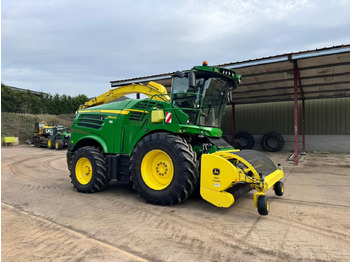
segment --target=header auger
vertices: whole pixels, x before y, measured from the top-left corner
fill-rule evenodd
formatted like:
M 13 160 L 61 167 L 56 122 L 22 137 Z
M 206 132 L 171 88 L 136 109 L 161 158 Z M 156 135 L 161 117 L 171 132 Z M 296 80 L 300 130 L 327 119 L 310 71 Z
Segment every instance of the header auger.
M 238 87 L 241 76 L 231 69 L 205 65 L 195 66 L 192 70 L 174 73 L 172 80 L 172 93 L 168 94 L 162 85 L 151 82 L 147 85 L 135 84 L 116 88 L 86 103 L 78 111 L 72 126 L 72 137 L 67 153 L 67 160 L 72 183 L 79 192 L 90 193 L 103 190 L 112 179 L 125 183 L 132 183 L 135 190 L 148 202 L 160 205 L 171 205 L 179 203 L 188 198 L 198 185 L 201 196 L 207 201 L 218 207 L 230 207 L 238 197 L 252 190 L 258 191 L 254 194 L 254 203 L 261 215 L 267 215 L 269 211 L 269 203 L 265 193 L 269 188 L 273 187 L 277 196 L 283 195 L 284 187 L 281 181 L 284 175 L 282 168 L 278 167 L 262 153 L 251 150 L 236 150 L 221 138 L 222 134 L 220 127 L 229 92 Z M 132 93 L 145 93 L 150 99 L 131 99 L 119 102 L 106 103 L 122 95 Z

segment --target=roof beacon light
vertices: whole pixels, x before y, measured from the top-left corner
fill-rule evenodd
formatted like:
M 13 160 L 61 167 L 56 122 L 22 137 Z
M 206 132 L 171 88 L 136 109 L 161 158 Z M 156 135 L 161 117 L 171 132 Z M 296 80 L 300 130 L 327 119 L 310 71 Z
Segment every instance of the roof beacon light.
M 202 65 L 204 66 L 208 66 L 208 62 L 207 61 L 203 61 Z

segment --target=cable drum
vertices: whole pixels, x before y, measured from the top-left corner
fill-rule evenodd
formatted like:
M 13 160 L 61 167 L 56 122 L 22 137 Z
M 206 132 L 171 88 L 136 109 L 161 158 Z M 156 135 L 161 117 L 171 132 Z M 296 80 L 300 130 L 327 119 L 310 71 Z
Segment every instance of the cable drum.
M 268 152 L 276 152 L 281 151 L 284 145 L 284 139 L 279 133 L 275 132 L 270 132 L 264 135 L 263 136 L 261 140 L 261 145 L 264 150 Z

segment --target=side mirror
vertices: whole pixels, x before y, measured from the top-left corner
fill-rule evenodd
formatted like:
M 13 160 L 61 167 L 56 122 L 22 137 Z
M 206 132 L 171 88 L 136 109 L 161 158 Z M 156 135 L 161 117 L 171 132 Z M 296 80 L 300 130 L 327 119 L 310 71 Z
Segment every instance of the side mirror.
M 175 74 L 175 76 L 182 78 L 186 77 L 185 76 L 185 74 L 181 71 L 176 71 Z
M 229 90 L 227 98 L 228 102 L 228 103 L 232 104 L 233 102 L 232 92 L 230 91 Z
M 192 88 L 196 87 L 196 76 L 194 72 L 192 70 L 188 75 L 188 77 L 189 87 L 193 87 Z

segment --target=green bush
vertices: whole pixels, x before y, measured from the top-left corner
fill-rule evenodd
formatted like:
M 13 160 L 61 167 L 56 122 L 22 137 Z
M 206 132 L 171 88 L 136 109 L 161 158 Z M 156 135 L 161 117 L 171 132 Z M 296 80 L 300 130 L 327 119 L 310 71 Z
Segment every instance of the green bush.
M 25 92 L 21 91 L 17 91 L 10 88 L 2 83 L 1 86 L 1 112 L 8 112 L 30 114 L 50 114 L 54 115 L 67 114 L 74 114 L 81 104 L 84 104 L 88 99 L 86 95 L 79 95 L 75 97 L 64 95 L 61 96 L 57 94 L 54 95 L 41 93 L 39 95 L 31 93 L 29 90 Z

